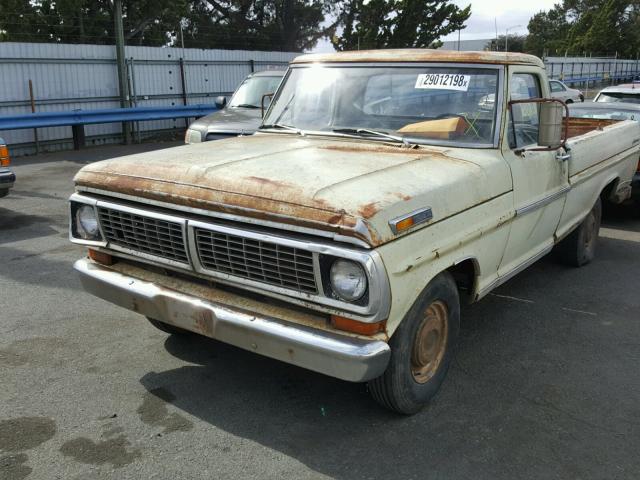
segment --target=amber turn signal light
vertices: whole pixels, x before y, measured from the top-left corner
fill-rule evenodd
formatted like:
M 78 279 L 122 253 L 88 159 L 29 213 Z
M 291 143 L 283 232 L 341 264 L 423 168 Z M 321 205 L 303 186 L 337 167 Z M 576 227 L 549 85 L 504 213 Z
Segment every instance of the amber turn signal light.
M 89 258 L 93 260 L 98 263 L 105 265 L 112 265 L 115 263 L 112 256 L 108 254 L 95 250 L 89 248 L 88 253 Z
M 0 145 L 0 166 L 4 167 L 9 166 L 10 162 L 9 152 L 7 147 L 4 145 Z
M 336 315 L 331 315 L 331 322 L 334 328 L 341 330 L 363 335 L 372 335 L 384 331 L 386 326 L 386 321 L 384 321 L 373 323 L 368 323 L 362 322 Z

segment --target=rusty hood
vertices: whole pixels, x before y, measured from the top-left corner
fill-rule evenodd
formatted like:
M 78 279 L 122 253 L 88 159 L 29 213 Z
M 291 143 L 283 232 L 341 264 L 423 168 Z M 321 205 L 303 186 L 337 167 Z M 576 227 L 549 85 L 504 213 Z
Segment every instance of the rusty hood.
M 272 220 L 330 231 L 360 238 L 374 247 L 395 238 L 388 224 L 389 220 L 424 207 L 432 207 L 434 222 L 511 190 L 509 170 L 497 151 L 424 147 L 413 149 L 367 141 L 321 137 L 301 137 L 288 134 L 260 134 L 252 136 L 183 146 L 122 157 L 87 165 L 74 177 L 79 190 L 93 189 L 178 205 Z

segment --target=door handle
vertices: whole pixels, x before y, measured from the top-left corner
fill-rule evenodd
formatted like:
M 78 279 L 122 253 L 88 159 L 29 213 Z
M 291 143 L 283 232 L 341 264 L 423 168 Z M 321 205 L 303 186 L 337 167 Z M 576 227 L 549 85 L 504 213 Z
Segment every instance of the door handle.
M 567 160 L 571 159 L 571 153 L 569 152 L 562 152 L 558 151 L 556 155 L 556 160 L 564 162 L 565 161 L 569 161 Z

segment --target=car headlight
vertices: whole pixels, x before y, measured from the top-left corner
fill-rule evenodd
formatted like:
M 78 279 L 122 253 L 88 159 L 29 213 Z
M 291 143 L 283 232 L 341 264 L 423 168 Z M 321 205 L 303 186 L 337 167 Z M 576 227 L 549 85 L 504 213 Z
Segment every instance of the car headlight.
M 330 278 L 331 288 L 338 297 L 344 301 L 353 302 L 361 298 L 365 293 L 367 289 L 367 277 L 363 268 L 360 264 L 350 260 L 338 259 L 333 262 L 330 271 Z
M 100 238 L 98 222 L 94 208 L 89 205 L 81 205 L 76 212 L 76 225 L 77 231 L 84 239 L 91 240 L 96 240 Z
M 190 144 L 197 143 L 201 143 L 203 135 L 201 131 L 190 128 L 186 130 L 185 139 L 185 143 Z

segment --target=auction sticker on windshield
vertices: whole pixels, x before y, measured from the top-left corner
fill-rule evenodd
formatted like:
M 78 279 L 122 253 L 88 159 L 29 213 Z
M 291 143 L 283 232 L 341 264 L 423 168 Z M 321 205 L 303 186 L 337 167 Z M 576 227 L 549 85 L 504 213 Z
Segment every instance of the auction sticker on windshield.
M 467 91 L 468 89 L 471 77 L 470 75 L 454 74 L 433 73 L 431 74 L 422 74 L 418 75 L 415 86 L 416 89 L 439 89 L 448 90 Z

